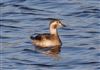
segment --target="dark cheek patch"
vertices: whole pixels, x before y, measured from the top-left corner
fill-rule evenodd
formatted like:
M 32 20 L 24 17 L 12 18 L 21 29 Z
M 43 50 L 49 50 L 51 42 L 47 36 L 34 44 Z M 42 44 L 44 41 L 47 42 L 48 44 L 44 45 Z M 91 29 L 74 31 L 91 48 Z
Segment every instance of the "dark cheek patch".
M 57 27 L 57 25 L 54 25 L 53 28 L 56 29 Z

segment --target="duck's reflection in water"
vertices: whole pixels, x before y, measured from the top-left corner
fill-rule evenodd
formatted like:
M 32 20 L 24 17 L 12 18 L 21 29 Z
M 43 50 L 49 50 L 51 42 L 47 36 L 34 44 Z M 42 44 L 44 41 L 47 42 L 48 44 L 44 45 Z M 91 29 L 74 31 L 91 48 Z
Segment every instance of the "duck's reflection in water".
M 39 47 L 35 47 L 35 50 L 48 56 L 56 58 L 60 58 L 59 54 L 61 50 L 61 47 L 59 46 L 52 46 L 54 47 L 49 47 L 43 48 Z

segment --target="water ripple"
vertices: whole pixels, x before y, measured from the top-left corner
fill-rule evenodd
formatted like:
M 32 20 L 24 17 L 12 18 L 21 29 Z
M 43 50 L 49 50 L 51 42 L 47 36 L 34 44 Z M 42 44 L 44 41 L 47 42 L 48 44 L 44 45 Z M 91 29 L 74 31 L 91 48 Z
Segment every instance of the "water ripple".
M 43 10 L 43 9 L 32 8 L 27 6 L 21 5 L 11 5 L 14 7 L 19 7 L 19 9 L 27 10 L 34 11 L 41 11 L 48 12 L 52 13 L 52 11 Z
M 95 54 L 98 56 L 100 56 L 100 53 Z
M 87 31 L 86 33 L 96 34 L 100 34 L 100 32 L 98 31 Z
M 1 24 L 0 26 L 3 27 L 11 28 L 15 28 L 22 29 L 22 27 L 13 26 L 7 25 L 5 25 Z
M 18 23 L 19 21 L 19 20 L 7 19 L 0 19 L 0 22 L 9 22 Z
M 8 39 L 12 37 L 0 36 L 0 39 Z
M 100 62 L 85 62 L 81 63 L 78 64 L 82 64 L 83 66 L 83 64 L 87 65 L 90 64 L 88 65 L 93 64 L 100 64 Z
M 27 1 L 25 0 L 15 0 L 17 1 L 12 0 L 6 1 L 8 0 L 4 1 L 0 1 L 3 3 L 7 4 L 11 3 L 9 4 L 13 3 L 17 3 Z
M 98 18 L 100 18 L 99 12 L 100 14 L 100 9 L 96 8 L 92 9 L 88 9 L 87 11 L 87 9 L 82 11 L 69 13 L 69 14 L 63 16 L 70 16 L 83 17 L 94 17 L 94 16 Z
M 88 38 L 93 38 L 91 36 L 87 36 L 77 35 L 62 35 L 63 37 L 68 38 L 85 38 L 83 39 Z
M 23 49 L 22 51 L 29 53 L 40 53 L 36 51 L 31 49 Z

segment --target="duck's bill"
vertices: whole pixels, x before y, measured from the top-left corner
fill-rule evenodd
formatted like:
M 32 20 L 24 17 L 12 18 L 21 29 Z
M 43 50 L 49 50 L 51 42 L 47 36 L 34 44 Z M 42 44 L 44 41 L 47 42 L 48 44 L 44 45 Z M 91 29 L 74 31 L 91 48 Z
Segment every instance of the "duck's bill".
M 62 24 L 63 27 L 66 27 L 66 25 Z

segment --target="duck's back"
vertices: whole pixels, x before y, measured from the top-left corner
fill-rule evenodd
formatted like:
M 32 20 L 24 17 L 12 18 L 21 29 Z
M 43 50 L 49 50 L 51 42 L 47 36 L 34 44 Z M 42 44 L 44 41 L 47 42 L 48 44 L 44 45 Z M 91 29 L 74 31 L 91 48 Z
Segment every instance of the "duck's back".
M 46 33 L 44 34 L 39 34 L 35 37 L 31 37 L 32 41 L 35 46 L 44 47 L 59 46 L 61 46 L 61 42 L 58 36 L 57 36 L 50 34 Z
M 31 36 L 30 38 L 33 40 L 40 40 L 38 41 L 45 39 L 50 39 L 50 34 L 46 33 L 44 34 L 39 34 L 36 36 L 35 37 Z

